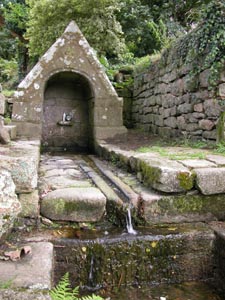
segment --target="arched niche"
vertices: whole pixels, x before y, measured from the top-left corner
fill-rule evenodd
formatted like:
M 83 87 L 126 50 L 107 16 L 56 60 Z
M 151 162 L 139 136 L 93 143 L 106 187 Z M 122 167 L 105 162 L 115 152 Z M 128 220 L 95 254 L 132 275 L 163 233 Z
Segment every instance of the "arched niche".
M 89 81 L 83 76 L 74 72 L 64 71 L 53 75 L 49 78 L 45 86 L 43 103 L 42 126 L 42 145 L 44 150 L 67 151 L 88 151 L 92 147 L 93 137 L 93 112 L 94 96 Z

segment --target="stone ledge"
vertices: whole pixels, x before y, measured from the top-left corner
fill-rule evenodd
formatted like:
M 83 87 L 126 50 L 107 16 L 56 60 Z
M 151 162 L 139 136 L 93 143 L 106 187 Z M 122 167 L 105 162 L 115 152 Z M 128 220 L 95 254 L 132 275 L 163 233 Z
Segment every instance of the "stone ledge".
M 136 174 L 140 181 L 143 181 L 147 187 L 152 188 L 160 192 L 171 193 L 175 193 L 186 192 L 194 188 L 200 190 L 202 194 L 206 195 L 219 194 L 225 193 L 225 167 L 225 157 L 218 155 L 208 154 L 205 159 L 189 159 L 176 161 L 168 159 L 155 152 L 143 153 L 139 153 L 132 151 L 123 150 L 118 147 L 103 141 L 98 145 L 97 150 L 99 155 L 108 160 L 114 161 L 125 167 Z
M 53 257 L 53 244 L 46 242 L 41 242 L 37 243 L 30 243 L 29 246 L 31 246 L 32 252 L 20 260 L 15 262 L 13 261 L 0 261 L 0 282 L 6 282 L 12 280 L 12 288 L 35 288 L 39 290 L 48 289 L 52 288 Z
M 42 199 L 41 206 L 41 213 L 46 217 L 53 220 L 58 220 L 80 222 L 95 222 L 100 220 L 104 214 L 106 207 L 106 200 L 105 196 L 101 193 L 99 189 L 91 187 L 86 188 L 72 188 L 58 189 L 54 191 L 50 192 Z

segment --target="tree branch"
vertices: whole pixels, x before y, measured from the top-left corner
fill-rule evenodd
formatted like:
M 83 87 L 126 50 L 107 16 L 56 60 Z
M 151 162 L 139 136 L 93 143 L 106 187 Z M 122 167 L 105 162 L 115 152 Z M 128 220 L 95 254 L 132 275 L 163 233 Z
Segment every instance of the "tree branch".
M 21 35 L 15 32 L 14 30 L 7 28 L 8 29 L 10 33 L 13 38 L 17 38 L 23 43 L 27 43 L 27 40 Z M 2 27 L 6 26 L 5 20 L 3 16 L 0 14 L 0 27 Z

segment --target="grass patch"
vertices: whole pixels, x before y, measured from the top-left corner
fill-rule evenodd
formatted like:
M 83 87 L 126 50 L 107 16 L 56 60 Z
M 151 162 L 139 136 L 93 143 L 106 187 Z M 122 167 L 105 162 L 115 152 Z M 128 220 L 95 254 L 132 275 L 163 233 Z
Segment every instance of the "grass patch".
M 160 154 L 163 157 L 169 158 L 169 159 L 173 160 L 177 160 L 194 159 L 205 159 L 206 155 L 206 154 L 202 152 L 188 153 L 189 152 L 183 153 L 185 152 L 179 153 L 176 152 L 172 153 L 167 150 L 167 149 L 160 146 L 153 146 L 149 147 L 141 147 L 136 150 L 136 152 L 142 153 L 146 153 L 153 152 Z
M 216 154 L 225 155 L 225 142 L 221 142 L 217 144 L 216 143 L 216 147 L 213 152 Z
M 11 90 L 3 89 L 2 93 L 5 97 L 9 97 L 13 96 L 13 95 L 15 92 L 15 90 Z

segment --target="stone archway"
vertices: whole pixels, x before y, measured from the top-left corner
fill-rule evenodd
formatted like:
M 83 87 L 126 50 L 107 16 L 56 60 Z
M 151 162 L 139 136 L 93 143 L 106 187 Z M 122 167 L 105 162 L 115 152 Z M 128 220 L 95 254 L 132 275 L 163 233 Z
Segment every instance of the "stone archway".
M 93 138 L 93 134 L 92 130 L 93 126 L 92 121 L 93 117 L 92 104 L 94 101 L 94 96 L 89 83 L 86 78 L 77 73 L 67 71 L 58 73 L 50 77 L 46 84 L 44 95 L 43 107 L 42 130 L 42 144 L 45 150 L 55 150 L 86 151 L 92 146 Z
M 18 136 L 42 139 L 47 146 L 64 148 L 87 145 L 84 136 L 88 134 L 88 144 L 92 140 L 96 148 L 99 140 L 110 138 L 120 134 L 125 134 L 127 131 L 123 124 L 122 114 L 123 110 L 123 99 L 119 97 L 104 71 L 94 52 L 80 31 L 76 23 L 72 21 L 61 36 L 40 59 L 23 81 L 19 84 L 18 89 L 15 95 L 12 118 L 13 122 L 17 127 Z M 66 125 L 60 125 L 59 122 L 63 120 L 63 113 L 68 114 L 72 112 L 74 122 L 76 117 L 73 111 L 75 108 L 68 108 L 64 107 L 65 111 L 51 105 L 51 109 L 55 113 L 48 112 L 47 116 L 51 118 L 48 120 L 44 111 L 47 110 L 45 94 L 47 95 L 52 88 L 53 94 L 58 95 L 57 89 L 63 94 L 66 89 L 69 94 L 71 90 L 71 85 L 78 88 L 72 97 L 82 98 L 80 105 L 87 105 L 82 111 L 88 110 L 87 116 L 79 123 L 85 125 L 86 122 L 90 125 L 88 130 L 84 129 L 85 134 L 80 135 L 82 141 L 79 141 L 79 135 L 74 136 L 67 133 Z M 56 102 L 63 106 L 61 101 L 57 100 Z M 47 101 L 51 102 L 51 96 Z M 63 135 L 67 138 L 63 141 Z M 79 84 L 82 88 L 78 89 Z M 49 138 L 52 134 L 53 139 Z M 49 125 L 52 121 L 52 127 Z

